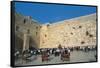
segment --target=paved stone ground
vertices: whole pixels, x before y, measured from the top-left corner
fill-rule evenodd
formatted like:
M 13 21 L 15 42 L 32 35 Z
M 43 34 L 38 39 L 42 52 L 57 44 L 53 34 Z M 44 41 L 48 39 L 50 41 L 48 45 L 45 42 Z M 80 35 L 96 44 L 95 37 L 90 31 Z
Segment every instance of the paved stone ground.
M 52 64 L 63 63 L 67 63 L 80 62 L 85 62 L 96 61 L 95 54 L 96 56 L 96 51 L 82 52 L 84 51 L 72 51 L 70 55 L 70 60 L 68 61 L 62 61 L 60 58 L 60 56 L 56 57 L 53 55 L 50 56 L 50 61 L 46 61 L 42 62 L 41 59 L 41 55 L 35 56 L 34 54 L 31 58 L 31 61 L 25 62 L 24 61 L 23 64 L 21 59 L 15 61 L 15 65 L 17 66 L 30 65 L 37 65 L 48 64 Z

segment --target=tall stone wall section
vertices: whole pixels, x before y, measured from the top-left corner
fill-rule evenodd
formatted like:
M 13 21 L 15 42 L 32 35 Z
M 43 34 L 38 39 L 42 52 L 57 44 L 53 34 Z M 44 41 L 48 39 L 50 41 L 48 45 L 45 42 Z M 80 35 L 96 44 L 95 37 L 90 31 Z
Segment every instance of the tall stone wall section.
M 40 40 L 44 41 L 40 44 L 42 46 L 39 48 L 56 48 L 60 45 L 65 46 L 63 47 L 68 47 L 83 46 L 96 46 L 96 14 L 92 14 L 94 15 L 89 15 L 84 17 L 84 16 L 80 18 L 77 18 L 69 20 L 61 21 L 53 24 L 49 24 L 49 26 L 44 25 L 42 31 L 43 32 L 42 35 L 40 36 L 42 39 Z M 46 34 L 46 38 L 45 36 Z M 43 38 L 42 37 L 41 36 L 43 36 Z
M 96 14 L 93 14 L 80 17 L 67 20 L 65 20 L 57 22 L 50 24 L 40 24 L 36 21 L 32 19 L 32 18 L 28 16 L 24 16 L 19 14 L 15 14 L 15 30 L 16 44 L 15 42 L 16 48 L 22 49 L 20 48 L 23 48 L 24 42 L 25 44 L 24 40 L 24 36 L 25 34 L 28 35 L 29 39 L 29 47 L 31 46 L 37 48 L 56 48 L 60 45 L 65 46 L 63 47 L 67 47 L 84 46 L 96 46 L 96 31 L 97 33 L 96 28 Z M 28 44 L 26 43 L 27 45 L 25 46 L 28 46 Z
M 39 47 L 40 43 L 40 24 L 37 23 L 37 21 L 33 20 L 32 19 L 30 16 L 24 16 L 16 13 L 15 16 L 15 38 L 16 36 L 15 40 L 16 39 L 15 43 L 16 41 L 15 46 L 16 48 L 21 50 L 24 49 L 25 50 L 24 46 L 25 47 L 24 45 L 27 45 L 25 46 L 29 48 L 31 46 L 37 48 Z M 25 43 L 25 36 L 23 35 L 28 35 L 28 39 L 26 39 L 30 42 L 29 43 L 28 45 L 26 41 Z

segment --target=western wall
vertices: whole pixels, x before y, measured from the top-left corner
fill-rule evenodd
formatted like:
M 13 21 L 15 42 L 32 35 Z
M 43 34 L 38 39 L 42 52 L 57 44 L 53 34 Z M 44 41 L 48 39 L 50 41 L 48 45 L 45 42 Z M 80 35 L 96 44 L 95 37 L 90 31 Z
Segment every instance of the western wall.
M 24 47 L 24 51 L 26 46 L 26 49 L 30 47 L 31 46 L 37 48 L 56 48 L 60 45 L 64 47 L 68 47 L 83 46 L 96 46 L 96 31 L 97 33 L 96 28 L 96 13 L 92 14 L 79 17 L 74 18 L 67 20 L 65 20 L 53 23 L 42 24 L 41 25 L 38 21 L 34 20 L 29 16 L 24 16 L 20 14 L 17 14 L 16 12 L 15 17 L 15 27 L 16 31 L 15 29 L 16 44 L 16 48 L 20 48 L 20 49 Z M 28 41 L 30 42 L 26 42 L 25 39 Z

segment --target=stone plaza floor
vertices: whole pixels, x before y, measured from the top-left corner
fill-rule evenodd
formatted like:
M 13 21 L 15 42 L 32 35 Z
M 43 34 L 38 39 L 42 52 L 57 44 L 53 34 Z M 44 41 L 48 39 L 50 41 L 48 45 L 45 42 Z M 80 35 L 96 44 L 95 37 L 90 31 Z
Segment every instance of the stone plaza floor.
M 95 58 L 96 52 L 97 51 L 90 51 L 86 52 L 82 51 L 71 51 L 70 56 L 70 60 L 68 61 L 62 61 L 60 58 L 62 57 L 60 56 L 55 57 L 54 55 L 50 55 L 50 61 L 46 61 L 42 62 L 42 60 L 41 55 L 36 55 L 38 56 L 33 55 L 31 58 L 31 61 L 29 61 L 24 63 L 23 64 L 21 59 L 16 60 L 15 63 L 16 66 L 31 65 L 37 65 L 48 64 L 52 64 L 65 63 L 67 64 L 68 63 L 83 62 L 90 62 L 97 61 L 96 56 Z

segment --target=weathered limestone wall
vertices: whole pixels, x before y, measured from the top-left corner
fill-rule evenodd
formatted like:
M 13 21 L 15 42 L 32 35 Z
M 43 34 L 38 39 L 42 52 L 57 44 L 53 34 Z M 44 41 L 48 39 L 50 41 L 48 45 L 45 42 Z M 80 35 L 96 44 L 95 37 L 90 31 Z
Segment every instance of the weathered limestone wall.
M 51 48 L 56 47 L 54 48 L 58 47 L 59 43 L 60 44 L 65 47 L 83 46 L 87 46 L 96 45 L 96 14 L 91 14 L 93 15 L 84 16 L 82 17 L 69 20 L 67 20 L 59 22 L 53 24 L 49 24 L 49 26 L 47 25 L 48 26 L 44 25 L 43 28 L 45 29 L 42 29 L 42 35 L 40 36 L 42 41 L 44 41 L 40 44 L 41 46 L 39 47 L 44 48 Z M 47 35 L 47 37 L 44 36 Z M 43 35 L 43 39 L 42 37 Z
M 40 24 L 37 23 L 37 21 L 31 19 L 31 17 L 28 16 L 23 16 L 23 15 L 17 14 L 17 13 L 15 14 L 15 33 L 16 35 L 15 36 L 16 36 L 17 41 L 16 42 L 18 42 L 16 43 L 16 48 L 20 48 L 22 50 L 23 47 L 24 47 L 24 45 L 26 45 L 26 46 L 32 46 L 36 48 L 40 45 Z M 29 45 L 27 44 L 27 42 L 24 41 L 25 36 L 23 35 L 28 34 L 29 35 Z M 18 41 L 18 40 L 21 40 L 21 41 Z M 25 42 L 26 44 L 24 44 Z M 17 43 L 19 43 L 17 44 Z M 27 48 L 26 48 L 27 49 Z
M 41 29 L 40 30 L 40 47 L 39 45 L 40 49 L 42 47 L 47 47 L 50 41 L 48 39 L 49 33 L 48 35 L 48 30 L 47 25 L 42 25 Z
M 50 24 L 38 24 L 38 22 L 34 20 L 31 19 L 31 17 L 19 15 L 20 14 L 15 14 L 15 27 L 16 31 L 15 32 L 17 40 L 16 43 L 16 47 L 21 48 L 23 48 L 24 42 L 25 44 L 24 39 L 24 34 L 28 34 L 29 36 L 29 46 L 32 46 L 38 48 L 55 48 L 59 46 L 59 44 L 60 44 L 65 47 L 83 46 L 96 46 L 96 14 L 93 14 L 84 16 L 71 19 L 67 20 L 65 20 L 57 22 Z M 27 42 L 26 41 L 26 46 L 28 46 Z M 19 40 L 21 41 L 18 41 Z

